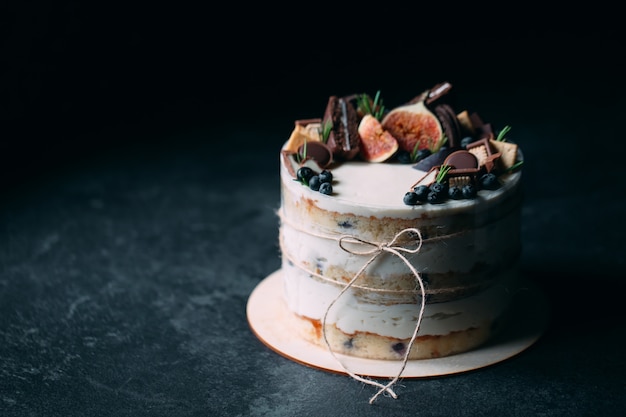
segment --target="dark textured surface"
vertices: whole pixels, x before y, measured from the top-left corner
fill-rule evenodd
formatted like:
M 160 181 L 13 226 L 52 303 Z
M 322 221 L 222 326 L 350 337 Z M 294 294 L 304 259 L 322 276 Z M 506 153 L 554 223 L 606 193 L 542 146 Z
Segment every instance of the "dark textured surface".
M 471 38 L 453 38 L 416 50 L 409 40 L 388 35 L 374 44 L 390 66 L 366 72 L 362 62 L 340 61 L 341 53 L 326 51 L 346 72 L 321 77 L 309 54 L 305 66 L 295 64 L 292 46 L 275 44 L 295 30 L 282 22 L 239 43 L 240 49 L 218 43 L 204 14 L 173 12 L 166 7 L 128 10 L 121 14 L 66 2 L 63 6 L 15 7 L 2 35 L 8 76 L 2 79 L 4 95 L 0 213 L 0 416 L 489 416 L 619 416 L 626 412 L 624 294 L 626 272 L 623 169 L 623 84 L 612 32 L 595 37 L 556 31 L 550 36 L 536 28 L 514 37 L 516 26 L 500 38 L 486 30 Z M 464 374 L 416 380 L 405 379 L 397 386 L 398 400 L 383 397 L 369 406 L 374 390 L 347 377 L 312 369 L 287 360 L 264 346 L 248 329 L 245 304 L 254 286 L 279 267 L 276 210 L 279 204 L 278 149 L 291 131 L 293 121 L 323 111 L 328 95 L 382 89 L 388 104 L 400 103 L 445 78 L 458 87 L 460 105 L 480 112 L 486 119 L 513 126 L 509 136 L 522 145 L 526 157 L 522 269 L 546 293 L 551 309 L 548 329 L 535 346 L 500 364 Z M 483 48 L 461 49 L 462 67 L 449 51 L 461 40 Z M 255 115 L 236 113 L 241 100 L 259 110 Z M 430 53 L 435 57 L 427 66 L 419 58 Z M 309 31 L 303 43 L 319 41 Z M 467 57 L 481 56 L 469 66 Z

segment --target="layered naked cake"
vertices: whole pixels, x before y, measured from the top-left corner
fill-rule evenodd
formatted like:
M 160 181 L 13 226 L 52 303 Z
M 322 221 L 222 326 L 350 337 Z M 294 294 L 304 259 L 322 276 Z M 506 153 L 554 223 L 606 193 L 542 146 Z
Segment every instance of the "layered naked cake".
M 391 109 L 384 109 L 380 95 L 357 94 L 341 98 L 331 97 L 321 117 L 298 121 L 280 153 L 281 204 L 278 212 L 284 298 L 294 331 L 302 338 L 338 353 L 364 358 L 394 360 L 437 358 L 467 351 L 485 343 L 500 326 L 506 326 L 506 313 L 517 285 L 520 244 L 521 175 L 522 155 L 517 145 L 506 137 L 510 126 L 497 130 L 473 113 L 456 110 L 450 96 L 451 85 L 444 82 Z

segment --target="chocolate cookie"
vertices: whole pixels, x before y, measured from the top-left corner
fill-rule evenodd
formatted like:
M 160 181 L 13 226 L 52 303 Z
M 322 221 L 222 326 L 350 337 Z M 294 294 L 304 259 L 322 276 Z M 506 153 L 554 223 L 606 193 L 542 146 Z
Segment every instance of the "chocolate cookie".
M 454 111 L 450 105 L 446 104 L 439 104 L 434 107 L 433 111 L 441 123 L 444 133 L 448 139 L 447 143 L 449 147 L 455 147 L 459 146 L 463 135 L 461 126 Z
M 356 110 L 353 105 L 349 100 L 335 96 L 330 96 L 327 105 L 321 126 L 325 126 L 328 122 L 333 124 L 326 142 L 332 152 L 335 159 L 352 160 L 359 152 L 360 139 L 358 132 L 358 126 L 359 120 Z

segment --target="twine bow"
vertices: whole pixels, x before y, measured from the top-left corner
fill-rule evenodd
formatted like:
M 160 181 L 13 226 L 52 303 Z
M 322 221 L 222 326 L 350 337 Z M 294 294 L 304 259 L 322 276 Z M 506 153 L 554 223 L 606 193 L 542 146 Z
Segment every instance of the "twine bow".
M 341 366 L 352 378 L 370 385 L 376 386 L 380 388 L 378 392 L 370 399 L 369 403 L 372 404 L 380 394 L 386 392 L 394 398 L 397 398 L 397 394 L 393 391 L 392 387 L 400 378 L 406 366 L 412 346 L 416 340 L 421 324 L 425 308 L 425 288 L 420 274 L 404 255 L 417 253 L 421 248 L 423 240 L 420 231 L 415 228 L 407 228 L 397 233 L 390 242 L 372 242 L 350 235 L 342 235 L 339 239 L 338 243 L 342 250 L 354 255 L 371 255 L 368 260 L 348 283 L 344 287 L 327 308 L 322 320 L 322 326 L 324 339 L 329 351 Z M 331 348 L 326 333 L 326 322 L 329 311 L 338 300 L 354 283 L 377 257 L 384 252 L 390 253 L 401 259 L 407 266 L 415 277 L 420 287 L 421 295 L 421 305 L 419 314 L 414 331 L 405 352 L 401 367 L 397 375 L 387 384 L 382 384 L 355 374 L 346 368 L 337 357 Z M 415 248 L 409 248 L 397 245 L 397 241 L 405 234 L 410 236 L 417 235 L 417 244 Z M 369 246 L 369 248 L 362 250 L 356 250 L 346 247 L 344 243 L 349 243 Z

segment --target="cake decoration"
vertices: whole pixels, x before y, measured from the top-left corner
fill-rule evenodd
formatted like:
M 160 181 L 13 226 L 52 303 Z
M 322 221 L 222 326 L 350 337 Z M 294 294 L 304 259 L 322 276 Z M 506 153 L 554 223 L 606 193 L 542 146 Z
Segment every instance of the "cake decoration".
M 426 148 L 433 152 L 438 151 L 441 147 L 449 138 L 445 135 L 441 121 L 434 112 L 426 106 L 424 94 L 420 99 L 412 103 L 397 107 L 386 114 L 382 121 L 383 128 L 391 134 L 399 143 L 400 148 L 408 152 Z
M 328 101 L 324 116 L 322 125 L 326 127 L 327 136 L 325 137 L 325 141 L 332 151 L 333 155 L 339 159 L 349 160 L 355 157 L 359 153 L 360 145 L 360 140 L 358 132 L 358 116 L 352 102 L 348 99 L 335 96 L 331 96 Z
M 509 125 L 497 132 L 474 112 L 456 112 L 449 98 L 452 85 L 446 81 L 387 111 L 379 93 L 330 97 L 323 117 L 297 121 L 291 135 L 281 149 L 281 195 L 279 239 L 284 290 L 283 298 L 296 335 L 330 352 L 341 365 L 341 355 L 388 361 L 398 364 L 398 374 L 384 385 L 343 368 L 352 378 L 379 387 L 371 402 L 384 392 L 395 398 L 394 386 L 409 361 L 450 356 L 480 347 L 506 322 L 507 310 L 519 279 L 522 154 L 517 144 L 508 141 Z
M 465 110 L 457 114 L 444 98 L 453 87 L 450 83 L 444 82 L 420 94 L 405 104 L 388 111 L 384 108 L 379 90 L 373 99 L 367 94 L 356 94 L 344 97 L 330 96 L 322 119 L 298 120 L 289 140 L 283 149 L 285 155 L 296 159 L 292 163 L 292 175 L 296 176 L 297 167 L 306 165 L 316 173 L 330 166 L 335 162 L 348 161 L 357 158 L 367 162 L 420 163 L 414 168 L 428 172 L 418 181 L 414 181 L 402 198 L 408 206 L 425 202 L 442 203 L 449 199 L 476 198 L 476 190 L 492 188 L 498 185 L 497 176 L 519 168 L 524 161 L 518 159 L 518 145 L 506 140 L 506 135 L 512 128 L 506 125 L 495 138 L 490 124 L 485 124 L 475 112 L 471 115 Z M 474 154 L 479 166 L 466 167 L 457 166 L 462 159 L 468 160 L 467 153 Z M 429 199 L 423 196 L 423 185 L 435 188 L 438 195 Z M 440 167 L 445 164 L 452 167 L 443 177 Z M 414 195 L 416 187 L 420 187 L 420 193 Z M 436 174 L 440 174 L 439 181 L 434 181 Z M 451 187 L 447 184 L 449 180 L 455 183 Z M 462 186 L 467 186 L 467 190 L 463 193 Z M 446 197 L 441 191 L 449 193 Z

